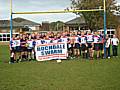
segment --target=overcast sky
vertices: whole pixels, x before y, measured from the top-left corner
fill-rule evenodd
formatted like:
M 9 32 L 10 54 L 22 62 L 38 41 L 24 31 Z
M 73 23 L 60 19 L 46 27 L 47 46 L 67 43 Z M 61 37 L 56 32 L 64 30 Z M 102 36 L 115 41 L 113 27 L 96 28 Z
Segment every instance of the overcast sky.
M 21 11 L 41 11 L 56 10 L 64 10 L 65 8 L 70 6 L 71 2 L 70 0 L 13 0 L 13 10 L 14 12 Z M 73 18 L 77 17 L 76 16 L 75 14 L 70 14 L 66 13 L 68 14 L 51 14 L 35 15 L 14 15 L 14 17 L 22 17 L 36 22 L 41 23 L 43 21 L 49 21 L 51 22 L 60 20 L 65 22 L 72 19 Z M 9 18 L 10 13 L 9 9 L 10 5 L 9 6 L 10 0 L 0 0 L 0 19 L 9 19 L 10 17 Z M 116 0 L 119 2 L 120 4 L 120 0 Z

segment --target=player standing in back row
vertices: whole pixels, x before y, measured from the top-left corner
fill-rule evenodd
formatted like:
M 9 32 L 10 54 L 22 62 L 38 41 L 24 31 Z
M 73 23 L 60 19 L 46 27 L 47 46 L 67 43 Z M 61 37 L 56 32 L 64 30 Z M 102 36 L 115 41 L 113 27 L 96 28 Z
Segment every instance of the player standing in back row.
M 90 30 L 87 35 L 86 34 L 87 40 L 88 50 L 90 60 L 91 59 L 93 59 L 93 46 L 94 36 L 91 32 Z
M 83 58 L 87 58 L 87 45 L 88 47 L 87 43 L 87 39 L 85 35 L 84 36 L 84 32 L 81 32 L 81 37 L 80 42 L 82 53 Z
M 94 51 L 96 51 L 97 55 L 97 60 L 100 56 L 100 43 L 99 45 L 100 41 L 100 37 L 96 31 L 94 34 Z
M 117 35 L 113 35 L 113 38 L 111 40 L 112 46 L 113 58 L 114 56 L 117 57 L 118 55 L 118 49 L 119 41 L 117 37 L 115 36 Z

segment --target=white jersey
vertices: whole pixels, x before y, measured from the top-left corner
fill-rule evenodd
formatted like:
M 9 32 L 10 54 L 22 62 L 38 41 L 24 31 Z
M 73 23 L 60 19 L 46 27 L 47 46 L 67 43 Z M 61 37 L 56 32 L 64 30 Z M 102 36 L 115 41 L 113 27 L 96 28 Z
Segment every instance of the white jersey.
M 12 40 L 12 47 L 20 46 L 20 40 L 19 39 L 17 40 Z
M 118 46 L 119 42 L 118 38 L 113 38 L 111 39 L 112 45 L 114 45 Z
M 32 48 L 33 46 L 33 40 L 29 40 L 27 41 L 28 47 Z
M 16 43 L 15 40 L 12 40 L 12 47 L 16 47 Z
M 110 37 L 107 41 L 106 39 L 106 43 L 105 47 L 108 48 L 110 45 L 111 41 Z
M 86 36 L 81 36 L 81 41 L 80 39 L 81 43 L 82 44 L 86 44 L 87 41 L 86 38 L 87 40 Z
M 80 38 L 77 36 L 76 36 L 69 37 L 70 40 L 72 44 L 75 43 L 80 43 Z
M 98 35 L 96 36 L 94 36 L 94 43 L 99 43 L 100 39 L 100 36 Z
M 77 36 L 75 37 L 74 38 L 75 42 L 74 40 L 75 43 L 80 43 L 80 38 Z
M 86 35 L 87 39 L 88 44 L 89 43 L 93 42 L 94 37 L 93 34 L 90 34 Z

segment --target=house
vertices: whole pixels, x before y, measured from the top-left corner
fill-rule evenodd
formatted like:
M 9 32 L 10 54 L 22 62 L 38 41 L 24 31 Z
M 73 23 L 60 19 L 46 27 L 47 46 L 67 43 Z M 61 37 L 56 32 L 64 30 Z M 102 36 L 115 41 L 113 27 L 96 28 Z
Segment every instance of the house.
M 40 24 L 26 19 L 22 18 L 17 17 L 19 18 L 14 18 L 13 21 L 13 34 L 25 33 L 32 32 L 40 31 L 41 29 L 41 25 Z M 5 42 L 10 40 L 10 20 L 0 20 L 0 42 Z
M 77 31 L 75 30 L 83 31 L 84 30 L 89 31 L 89 27 L 87 25 L 83 16 L 79 17 L 77 17 L 71 20 L 66 22 L 64 27 L 64 31 Z M 108 26 L 107 32 L 106 32 L 109 36 L 111 39 L 115 33 L 116 35 L 116 29 L 114 27 Z M 97 30 L 99 31 L 103 33 L 104 33 L 104 30 L 103 29 L 99 29 L 101 30 Z M 119 27 L 119 31 L 118 29 L 119 32 L 120 33 L 120 25 Z M 120 35 L 119 33 L 119 37 L 120 37 Z
M 69 31 L 80 30 L 88 30 L 88 27 L 85 21 L 84 17 L 77 17 L 71 20 L 66 22 L 64 26 L 64 30 L 67 31 L 65 30 Z

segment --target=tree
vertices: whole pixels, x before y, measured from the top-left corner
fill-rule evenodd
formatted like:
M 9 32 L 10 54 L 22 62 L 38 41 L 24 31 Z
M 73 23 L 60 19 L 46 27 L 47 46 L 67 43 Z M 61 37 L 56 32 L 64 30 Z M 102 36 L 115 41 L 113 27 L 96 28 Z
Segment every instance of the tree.
M 64 23 L 60 21 L 56 21 L 58 22 L 54 22 L 50 23 L 50 29 L 53 31 L 58 31 L 56 30 L 61 31 L 62 31 Z
M 91 31 L 95 31 L 99 29 L 103 28 L 103 11 L 98 11 L 94 12 L 86 12 L 76 13 L 80 15 L 82 14 L 84 16 L 86 23 L 89 27 L 89 28 Z M 103 1 L 105 0 L 71 0 L 72 4 L 71 8 L 74 9 L 79 10 L 94 9 L 103 9 Z M 109 28 L 109 26 L 114 25 L 112 26 L 117 27 L 117 19 L 113 12 L 113 10 L 117 10 L 115 9 L 117 8 L 115 4 L 116 4 L 116 0 L 106 0 L 106 7 L 107 23 L 107 28 Z

